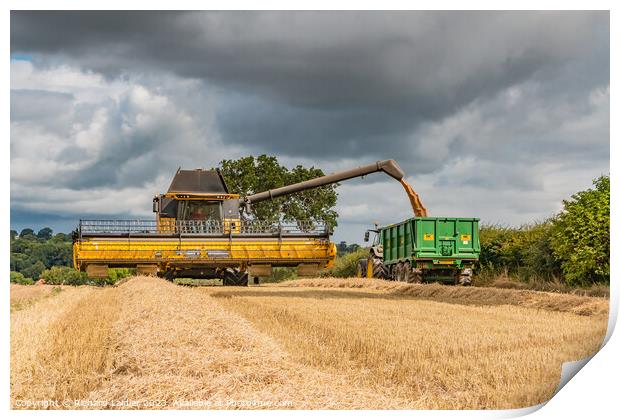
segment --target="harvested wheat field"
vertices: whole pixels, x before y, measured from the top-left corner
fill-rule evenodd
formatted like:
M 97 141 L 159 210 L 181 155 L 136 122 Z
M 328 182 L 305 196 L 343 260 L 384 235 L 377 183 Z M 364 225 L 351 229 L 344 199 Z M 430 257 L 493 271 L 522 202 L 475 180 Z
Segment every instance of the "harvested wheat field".
M 559 381 L 562 363 L 590 356 L 600 347 L 607 327 L 607 299 L 503 289 L 407 284 L 374 280 L 313 279 L 247 288 L 184 287 L 151 277 L 136 277 L 115 288 L 67 287 L 55 292 L 37 294 L 11 311 L 11 399 L 13 408 L 372 408 L 457 409 L 518 408 L 537 404 L 551 398 Z M 29 293 L 15 288 L 10 289 L 15 302 Z

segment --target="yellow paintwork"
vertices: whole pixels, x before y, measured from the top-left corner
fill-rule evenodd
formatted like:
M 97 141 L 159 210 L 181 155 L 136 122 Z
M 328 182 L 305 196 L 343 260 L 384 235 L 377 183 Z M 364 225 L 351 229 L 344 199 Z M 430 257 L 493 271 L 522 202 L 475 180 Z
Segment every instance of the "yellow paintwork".
M 232 233 L 240 233 L 241 221 L 239 218 L 224 218 L 224 233 L 230 233 L 232 230 Z
M 158 232 L 164 233 L 168 233 L 175 232 L 176 228 L 176 218 L 170 218 L 160 217 L 159 213 L 157 213 L 157 228 Z
M 201 194 L 195 193 L 191 193 L 176 192 L 172 193 L 167 193 L 162 196 L 166 198 L 171 198 L 179 200 L 193 200 L 216 201 L 220 201 L 240 198 L 240 194 L 213 194 L 205 193 Z
M 156 265 L 161 272 L 171 269 L 178 269 L 200 267 L 210 268 L 237 267 L 244 270 L 253 264 L 267 264 L 273 266 L 298 266 L 302 264 L 316 264 L 321 268 L 332 268 L 336 255 L 336 246 L 326 238 L 300 238 L 248 237 L 241 234 L 241 220 L 237 218 L 223 218 L 223 237 L 168 237 L 162 236 L 121 238 L 105 237 L 87 237 L 75 242 L 73 246 L 74 267 L 84 271 L 88 265 L 105 265 L 117 267 L 134 267 L 139 264 Z M 176 192 L 164 194 L 163 197 L 170 198 L 180 201 L 190 200 L 217 201 L 239 199 L 239 194 L 200 194 Z M 177 234 L 177 222 L 175 218 L 162 217 L 156 213 L 157 231 L 161 234 Z
M 156 263 L 163 269 L 171 266 L 176 267 L 200 265 L 209 266 L 233 265 L 259 263 L 269 263 L 275 266 L 282 265 L 294 265 L 316 261 L 322 267 L 332 267 L 336 254 L 336 246 L 327 240 L 315 239 L 248 239 L 236 238 L 232 240 L 222 239 L 184 238 L 180 240 L 177 238 L 168 240 L 135 238 L 127 239 L 93 238 L 74 243 L 74 266 L 84 269 L 89 263 L 132 266 L 138 263 Z

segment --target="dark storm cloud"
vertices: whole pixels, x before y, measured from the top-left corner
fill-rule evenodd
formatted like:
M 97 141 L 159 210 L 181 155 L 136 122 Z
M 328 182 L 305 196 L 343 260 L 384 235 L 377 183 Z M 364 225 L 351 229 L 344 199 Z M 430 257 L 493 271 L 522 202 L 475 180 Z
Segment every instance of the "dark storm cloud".
M 168 69 L 184 76 L 211 79 L 278 96 L 297 106 L 377 106 L 410 104 L 415 98 L 420 111 L 426 110 L 426 116 L 445 112 L 481 94 L 518 81 L 542 69 L 559 64 L 588 49 L 598 33 L 608 34 L 608 15 L 604 13 L 560 12 L 555 13 L 527 12 L 494 13 L 412 12 L 373 13 L 369 12 L 212 12 L 208 13 L 136 12 L 12 12 L 11 51 L 19 53 L 61 54 L 109 74 L 118 74 L 126 70 Z
M 603 44 L 601 59 L 608 59 L 608 13 L 544 12 L 481 13 L 425 12 L 372 13 L 352 12 L 212 12 L 208 13 L 134 12 L 13 12 L 10 49 L 15 53 L 32 53 L 78 64 L 113 77 L 131 71 L 148 72 L 170 71 L 180 76 L 200 79 L 246 96 L 237 109 L 220 115 L 223 133 L 228 141 L 274 153 L 328 156 L 332 159 L 357 154 L 396 153 L 413 140 L 408 135 L 423 122 L 443 118 L 474 100 L 530 78 L 551 77 L 565 64 L 581 57 L 592 57 L 592 45 Z M 588 66 L 579 73 L 579 80 L 589 86 L 608 81 L 608 71 L 591 72 Z M 405 156 L 422 168 L 423 160 Z
M 546 215 L 555 204 L 609 168 L 609 12 L 131 12 L 11 12 L 11 54 L 22 62 L 12 62 L 11 121 L 12 184 L 18 185 L 11 203 L 25 212 L 42 211 L 25 192 L 63 190 L 63 200 L 79 199 L 80 213 L 127 214 L 156 190 L 137 198 L 141 188 L 164 188 L 176 167 L 210 167 L 222 159 L 260 153 L 276 154 L 286 165 L 301 163 L 334 170 L 383 158 L 396 158 L 426 194 L 429 208 L 449 214 L 451 197 L 468 188 L 468 203 L 479 203 L 470 214 L 488 217 L 501 213 L 506 221 L 520 222 L 526 213 L 522 203 L 538 203 L 529 210 Z M 380 208 L 360 201 L 360 188 L 371 182 L 378 193 L 387 191 L 380 176 L 341 186 L 340 209 L 344 222 L 370 223 L 374 213 L 394 219 L 406 216 L 392 211 L 401 205 L 393 201 Z M 91 204 L 99 195 L 117 193 L 118 205 Z M 36 166 L 43 175 L 34 177 L 27 167 Z M 490 201 L 501 195 L 504 207 Z

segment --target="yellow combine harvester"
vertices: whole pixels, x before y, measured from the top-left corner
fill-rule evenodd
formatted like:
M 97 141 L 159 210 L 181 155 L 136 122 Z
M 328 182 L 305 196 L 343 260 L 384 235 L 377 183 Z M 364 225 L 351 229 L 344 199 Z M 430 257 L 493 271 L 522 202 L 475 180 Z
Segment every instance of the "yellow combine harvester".
M 153 198 L 153 210 L 156 214 L 156 220 L 81 220 L 74 236 L 73 252 L 74 266 L 92 277 L 105 277 L 109 267 L 135 267 L 139 273 L 157 275 L 172 279 L 180 277 L 199 278 L 222 278 L 225 285 L 247 285 L 249 276 L 257 283 L 259 277 L 271 275 L 272 267 L 296 267 L 300 276 L 313 275 L 320 269 L 332 267 L 336 254 L 335 245 L 330 242 L 331 228 L 325 224 L 301 221 L 291 224 L 274 224 L 256 220 L 243 220 L 239 208 L 244 207 L 249 214 L 251 204 L 377 172 L 383 172 L 404 183 L 404 172 L 394 160 L 387 160 L 244 197 L 229 193 L 226 183 L 219 170 L 178 170 L 167 192 Z M 414 191 L 405 187 L 417 214 L 424 209 Z

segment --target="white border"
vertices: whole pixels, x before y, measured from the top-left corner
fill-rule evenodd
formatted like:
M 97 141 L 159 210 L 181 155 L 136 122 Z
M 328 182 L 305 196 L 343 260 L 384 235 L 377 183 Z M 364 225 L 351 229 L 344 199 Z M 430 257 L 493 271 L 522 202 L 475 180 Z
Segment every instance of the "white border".
M 155 1 L 129 4 L 119 0 L 80 2 L 64 0 L 54 2 L 36 1 L 7 1 L 8 7 L 2 19 L 4 30 L 3 50 L 6 61 L 4 72 L 6 95 L 2 103 L 4 133 L 10 132 L 10 75 L 8 58 L 10 54 L 10 9 L 22 10 L 29 9 L 85 9 L 100 10 L 104 9 L 165 10 L 200 10 L 207 7 L 213 10 L 238 10 L 255 9 L 258 4 L 267 10 L 333 10 L 352 9 L 375 10 L 461 10 L 466 8 L 476 10 L 494 9 L 498 10 L 567 9 L 611 10 L 611 80 L 618 66 L 614 47 L 617 37 L 612 2 L 594 0 L 586 2 L 568 1 L 559 2 L 526 0 L 517 2 L 470 1 L 466 3 L 458 1 L 414 2 L 387 0 L 372 3 L 366 2 L 314 0 L 292 3 L 283 1 L 263 1 L 259 3 L 250 1 L 205 2 L 182 0 L 173 2 Z M 612 278 L 612 299 L 607 343 L 579 373 L 576 379 L 570 381 L 545 405 L 517 410 L 491 411 L 365 411 L 362 415 L 373 417 L 385 416 L 405 418 L 501 418 L 518 416 L 533 412 L 531 418 L 612 418 L 618 415 L 618 382 L 620 345 L 616 336 L 610 336 L 617 318 L 618 304 L 617 279 Z M 223 412 L 185 411 L 179 415 L 191 418 L 230 418 L 242 415 L 254 418 L 287 418 L 291 416 L 306 418 L 320 416 L 346 418 L 360 415 L 362 413 L 347 411 L 287 411 Z M 2 409 L 9 410 L 9 300 L 7 283 L 2 290 L 5 306 L 5 318 L 2 324 L 5 344 L 2 348 L 3 370 Z M 178 416 L 176 412 L 142 412 L 88 412 L 88 416 L 98 418 L 134 416 L 144 418 Z M 9 241 L 8 237 L 10 202 L 4 199 L 0 231 L 6 233 L 0 251 L 4 257 L 3 269 L 8 272 Z M 10 191 L 9 133 L 2 142 L 3 176 L 3 188 L 6 197 Z M 9 415 L 19 418 L 41 417 L 62 418 L 80 416 L 83 412 L 26 412 L 10 411 Z M 612 221 L 618 212 L 614 163 L 618 163 L 618 148 L 610 141 L 611 155 L 612 199 Z M 618 273 L 618 259 L 615 252 L 620 244 L 616 224 L 612 222 L 612 273 Z M 614 124 L 615 96 L 611 93 L 611 125 L 610 138 L 614 138 Z

